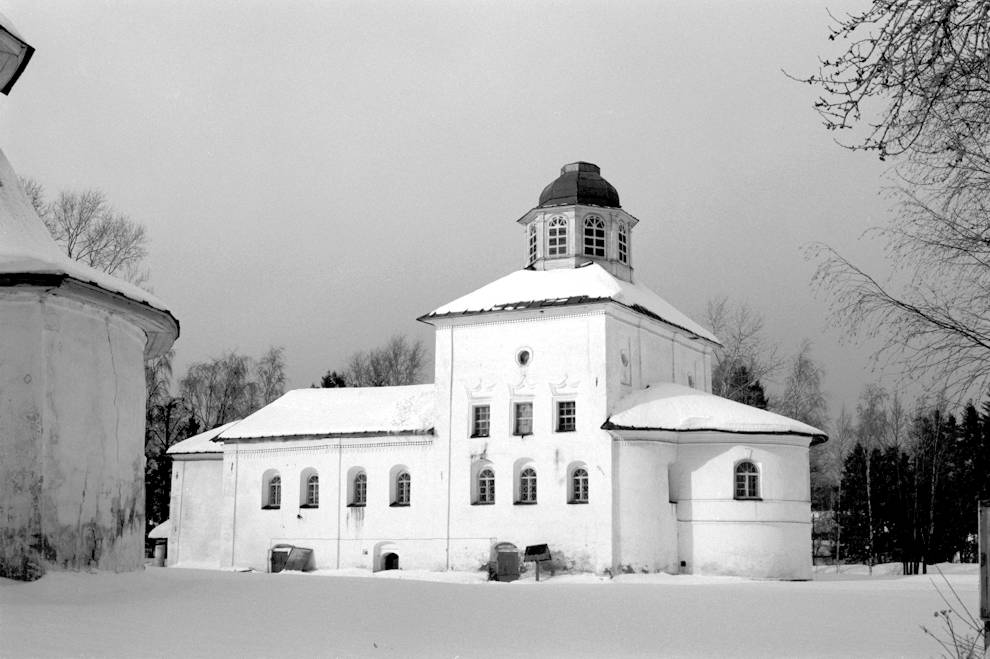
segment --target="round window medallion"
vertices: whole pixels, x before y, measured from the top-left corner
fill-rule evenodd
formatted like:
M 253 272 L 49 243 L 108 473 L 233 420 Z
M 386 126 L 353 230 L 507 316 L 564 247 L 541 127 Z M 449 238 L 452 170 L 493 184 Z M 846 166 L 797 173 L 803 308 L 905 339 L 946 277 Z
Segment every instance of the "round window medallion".
M 527 366 L 530 361 L 532 355 L 530 349 L 521 349 L 517 354 L 516 358 L 517 362 L 520 366 Z

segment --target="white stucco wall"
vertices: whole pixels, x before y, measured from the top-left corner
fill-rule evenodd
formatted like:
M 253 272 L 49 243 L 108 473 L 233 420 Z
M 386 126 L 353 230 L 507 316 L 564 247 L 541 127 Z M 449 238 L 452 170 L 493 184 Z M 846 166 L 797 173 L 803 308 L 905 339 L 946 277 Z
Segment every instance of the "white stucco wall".
M 185 456 L 176 456 L 173 460 L 170 505 L 171 532 L 168 541 L 167 559 L 170 566 L 220 568 L 220 528 L 222 492 L 222 453 Z
M 728 574 L 789 579 L 806 579 L 811 577 L 811 531 L 808 450 L 809 438 L 800 436 L 743 435 L 724 433 L 683 433 L 678 450 L 678 458 L 671 470 L 672 496 L 677 503 L 679 554 L 685 565 L 683 571 L 700 574 Z M 735 465 L 744 459 L 756 463 L 760 473 L 760 500 L 734 500 L 734 475 Z
M 613 533 L 613 569 L 617 571 L 650 572 L 662 571 L 670 573 L 678 573 L 678 532 L 674 505 L 669 495 L 668 471 L 676 456 L 677 446 L 672 442 L 645 440 L 617 441 L 613 443 L 614 516 Z
M 0 400 L 0 503 L 3 521 L 2 561 L 34 556 L 41 566 L 75 569 L 83 567 L 117 570 L 138 569 L 143 563 L 144 515 L 144 358 L 146 335 L 130 317 L 111 304 L 101 305 L 67 287 L 55 289 L 20 286 L 0 288 L 0 376 L 3 394 Z
M 441 407 L 451 410 L 438 415 L 438 435 L 451 437 L 451 506 L 452 568 L 477 569 L 489 561 L 491 545 L 510 541 L 522 550 L 526 545 L 548 543 L 558 565 L 600 572 L 611 565 L 611 439 L 600 427 L 606 417 L 605 313 L 600 309 L 565 310 L 551 309 L 473 318 L 437 330 L 437 377 Z M 494 505 L 473 505 L 474 480 L 481 460 L 495 470 L 496 494 Z M 517 504 L 517 476 L 526 465 L 537 471 L 538 502 L 534 505 Z M 580 464 L 589 473 L 589 503 L 569 503 L 570 473 Z M 482 403 L 491 406 L 491 432 L 488 438 L 471 438 L 471 407 Z M 575 400 L 577 417 L 575 432 L 555 432 L 556 402 L 563 400 Z M 524 437 L 514 435 L 514 402 L 533 403 L 533 433 Z M 532 351 L 529 363 L 522 367 L 515 358 L 523 348 Z
M 427 435 L 352 437 L 307 440 L 224 443 L 223 504 L 220 547 L 222 565 L 268 570 L 270 548 L 275 544 L 291 544 L 313 549 L 316 568 L 359 567 L 378 570 L 381 547 L 392 546 L 399 555 L 401 568 L 445 569 L 442 535 L 445 516 L 445 477 L 433 451 L 434 437 Z M 411 504 L 406 507 L 392 506 L 391 481 L 398 466 L 404 467 L 411 476 Z M 267 473 L 276 469 L 282 480 L 282 497 L 279 509 L 263 509 L 263 492 Z M 368 477 L 366 507 L 349 507 L 351 483 L 349 477 L 357 468 L 364 471 Z M 320 485 L 319 507 L 304 508 L 303 474 L 317 473 Z

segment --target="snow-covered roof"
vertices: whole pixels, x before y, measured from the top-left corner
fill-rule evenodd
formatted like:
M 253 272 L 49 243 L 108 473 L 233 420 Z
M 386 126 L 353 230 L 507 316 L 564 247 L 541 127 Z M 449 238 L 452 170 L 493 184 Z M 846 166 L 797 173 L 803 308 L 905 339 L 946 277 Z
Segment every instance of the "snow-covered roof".
M 433 384 L 387 387 L 347 388 L 316 388 L 292 390 L 219 435 L 218 440 L 248 439 L 268 437 L 397 434 L 424 434 L 432 432 L 435 424 L 434 416 L 436 392 Z
M 596 262 L 583 267 L 546 270 L 522 270 L 511 273 L 471 293 L 442 306 L 421 318 L 423 320 L 440 316 L 478 313 L 530 308 L 536 306 L 561 306 L 610 300 L 659 319 L 712 342 L 719 343 L 717 338 L 709 331 L 689 318 L 658 295 L 644 286 L 624 281 L 614 276 Z
M 174 445 L 167 450 L 167 453 L 172 455 L 183 454 L 197 454 L 222 453 L 222 442 L 218 441 L 213 441 L 219 434 L 238 423 L 241 420 L 236 420 L 190 437 Z
M 614 412 L 603 427 L 609 429 L 689 431 L 712 431 L 749 434 L 788 434 L 813 437 L 813 444 L 824 442 L 827 436 L 823 431 L 796 420 L 685 386 L 671 383 L 659 383 L 633 393 L 620 400 Z
M 173 326 L 163 337 L 149 337 L 153 356 L 168 349 L 178 334 L 178 324 L 166 305 L 158 298 L 137 286 L 85 265 L 68 257 L 54 241 L 35 211 L 23 189 L 17 176 L 4 154 L 0 150 L 0 277 L 20 275 L 46 275 L 63 276 L 98 287 L 154 309 L 167 315 Z
M 151 530 L 148 535 L 148 539 L 168 539 L 171 531 L 171 523 L 169 518 Z

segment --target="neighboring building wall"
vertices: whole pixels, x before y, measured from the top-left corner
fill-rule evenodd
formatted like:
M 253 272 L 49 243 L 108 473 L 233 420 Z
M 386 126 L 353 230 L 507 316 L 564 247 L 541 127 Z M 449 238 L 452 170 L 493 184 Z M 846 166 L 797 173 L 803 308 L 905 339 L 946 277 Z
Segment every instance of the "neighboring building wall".
M 222 492 L 222 453 L 186 455 L 178 455 L 173 458 L 170 509 L 171 530 L 168 542 L 167 558 L 169 566 L 220 568 L 220 527 Z
M 809 438 L 797 436 L 742 435 L 727 433 L 682 433 L 677 460 L 672 471 L 672 495 L 677 504 L 679 548 L 680 560 L 686 563 L 683 571 L 698 574 L 724 574 L 791 579 L 811 578 L 811 529 L 808 454 Z M 760 500 L 738 500 L 734 498 L 735 464 L 747 459 L 758 466 L 760 477 Z
M 36 563 L 37 574 L 47 566 L 74 569 L 89 567 L 116 570 L 135 570 L 143 564 L 144 514 L 144 332 L 122 315 L 90 301 L 76 298 L 67 290 L 22 286 L 0 288 L 0 358 L 3 395 L 0 399 L 0 504 L 3 519 L 0 556 L 0 575 L 24 570 L 24 561 Z
M 569 310 L 550 309 L 477 317 L 437 331 L 438 435 L 451 437 L 451 566 L 459 569 L 476 569 L 488 562 L 490 549 L 496 542 L 511 542 L 521 549 L 530 544 L 548 543 L 558 564 L 576 569 L 601 571 L 611 565 L 611 437 L 599 428 L 606 415 L 605 315 L 601 308 Z M 477 505 L 476 480 L 480 465 L 488 465 L 495 471 L 496 493 L 494 505 Z M 530 465 L 537 473 L 537 504 L 517 504 L 520 472 Z M 533 432 L 525 436 L 514 436 L 514 403 L 532 402 Z M 585 468 L 589 476 L 589 503 L 569 503 L 573 469 Z M 556 432 L 557 402 L 575 401 L 577 415 L 575 432 Z M 488 405 L 491 412 L 490 437 L 471 437 L 472 406 Z M 516 362 L 520 350 L 530 350 L 530 361 L 524 366 Z

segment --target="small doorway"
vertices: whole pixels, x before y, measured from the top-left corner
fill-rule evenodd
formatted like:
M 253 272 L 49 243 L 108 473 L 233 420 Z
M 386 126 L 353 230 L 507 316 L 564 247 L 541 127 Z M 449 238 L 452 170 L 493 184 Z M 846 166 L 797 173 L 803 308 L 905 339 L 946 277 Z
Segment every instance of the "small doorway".
M 395 570 L 399 569 L 399 557 L 396 553 L 390 552 L 382 556 L 382 570 Z

